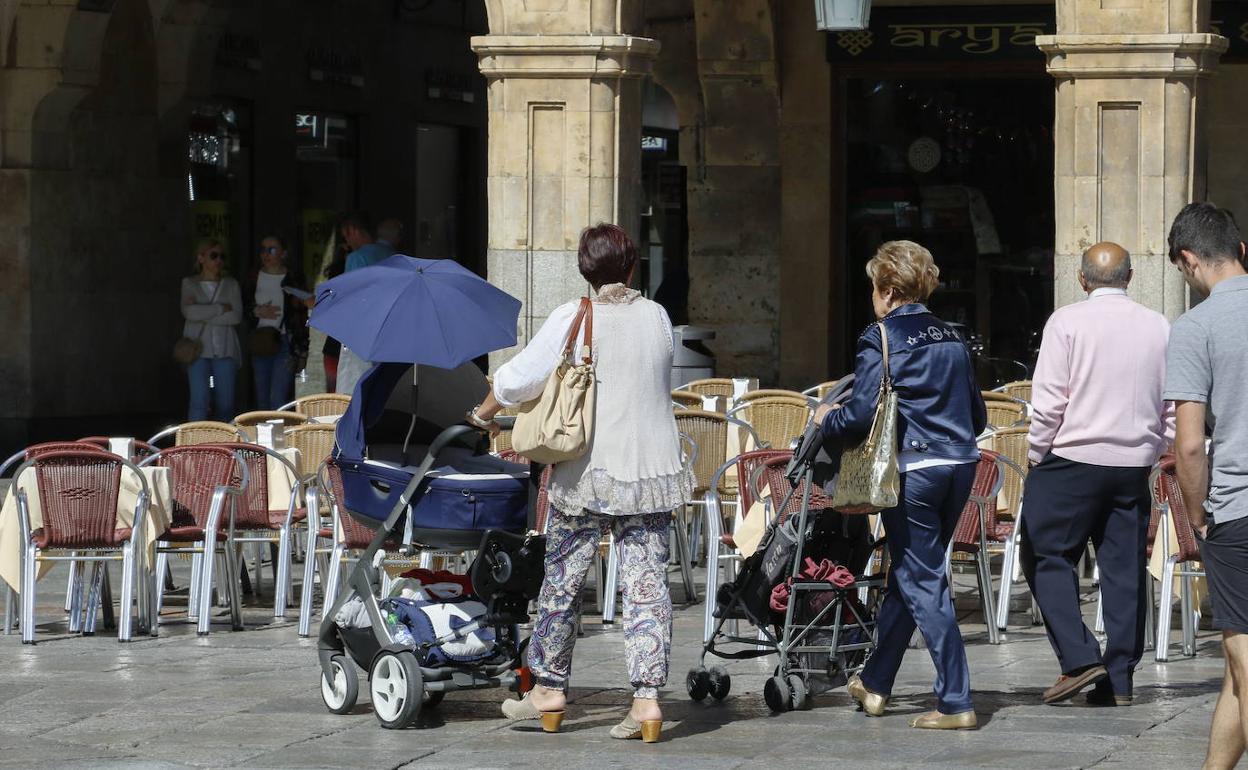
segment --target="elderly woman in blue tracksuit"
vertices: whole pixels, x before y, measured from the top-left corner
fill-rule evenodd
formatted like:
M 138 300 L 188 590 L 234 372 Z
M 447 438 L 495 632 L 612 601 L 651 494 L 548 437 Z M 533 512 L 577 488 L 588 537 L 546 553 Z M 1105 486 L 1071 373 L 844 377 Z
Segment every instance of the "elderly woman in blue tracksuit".
M 872 717 L 883 715 L 903 656 L 917 624 L 936 667 L 936 709 L 912 721 L 912 727 L 935 729 L 968 729 L 978 724 L 971 704 L 968 666 L 945 570 L 946 551 L 972 486 L 979 456 L 975 437 L 985 428 L 986 414 L 968 351 L 956 332 L 923 305 L 937 285 L 939 272 L 930 253 L 916 242 L 894 241 L 883 244 L 865 268 L 873 284 L 873 307 L 888 336 L 889 364 L 898 401 L 900 493 L 898 506 L 882 512 L 891 560 L 888 589 L 878 617 L 878 647 L 861 672 L 849 681 L 848 691 Z M 830 446 L 854 445 L 868 433 L 875 411 L 882 372 L 881 326 L 872 323 L 859 339 L 854 374 L 858 386 L 843 407 L 821 406 L 814 416 Z

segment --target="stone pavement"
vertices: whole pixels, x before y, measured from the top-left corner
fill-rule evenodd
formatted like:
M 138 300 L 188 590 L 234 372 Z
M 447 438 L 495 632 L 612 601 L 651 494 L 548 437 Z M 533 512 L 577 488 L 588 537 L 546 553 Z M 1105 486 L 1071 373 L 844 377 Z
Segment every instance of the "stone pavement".
M 678 610 L 663 742 L 653 745 L 611 740 L 606 731 L 622 717 L 629 700 L 620 633 L 587 616 L 587 635 L 578 643 L 569 716 L 561 733 L 547 736 L 533 723 L 511 726 L 498 715 L 499 690 L 453 693 L 409 731 L 381 730 L 370 710 L 365 683 L 354 714 L 329 715 L 320 699 L 314 640 L 299 640 L 293 622 L 269 625 L 261 602 L 247 608 L 248 630 L 231 634 L 223 616 L 210 637 L 196 638 L 192 628 L 169 617 L 158 638 L 119 645 L 109 631 L 93 638 L 68 636 L 51 601 L 40 609 L 39 645 L 23 647 L 18 636 L 0 637 L 0 768 L 509 768 L 524 767 L 731 768 L 757 764 L 798 768 L 842 763 L 853 768 L 1127 768 L 1196 767 L 1200 764 L 1222 666 L 1216 635 L 1202 631 L 1197 657 L 1155 666 L 1148 657 L 1137 673 L 1135 706 L 1102 710 L 1078 704 L 1042 706 L 1038 696 L 1058 674 L 1049 647 L 1040 629 L 1014 628 L 1001 646 L 989 646 L 976 614 L 964 612 L 974 699 L 982 727 L 975 732 L 937 733 L 909 729 L 908 719 L 931 707 L 932 666 L 923 650 L 910 650 L 888 715 L 877 720 L 855 711 L 842 689 L 815 699 L 810 709 L 772 716 L 761 699 L 762 684 L 774 664 L 762 660 L 731 663 L 732 693 L 724 703 L 691 703 L 684 690 L 684 675 L 700 651 L 702 606 Z M 42 585 L 49 601 L 65 584 L 55 575 Z

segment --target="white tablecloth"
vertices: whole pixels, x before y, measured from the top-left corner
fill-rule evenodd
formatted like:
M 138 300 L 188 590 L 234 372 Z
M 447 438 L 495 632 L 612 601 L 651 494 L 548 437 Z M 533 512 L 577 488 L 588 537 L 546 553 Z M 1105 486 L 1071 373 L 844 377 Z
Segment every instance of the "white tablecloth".
M 42 526 L 42 507 L 33 468 L 28 468 L 15 482 L 0 509 L 0 579 L 17 591 L 20 583 L 20 570 L 22 546 L 16 489 L 25 489 L 28 499 L 32 531 Z M 167 530 L 171 521 L 171 476 L 169 468 L 146 467 L 141 470 L 147 482 L 150 495 L 147 519 L 142 535 L 146 550 L 140 556 L 152 563 L 156 538 Z M 117 528 L 130 528 L 133 524 L 135 507 L 141 487 L 132 471 L 123 468 L 118 501 Z M 42 562 L 38 576 L 42 577 L 52 566 L 53 562 Z

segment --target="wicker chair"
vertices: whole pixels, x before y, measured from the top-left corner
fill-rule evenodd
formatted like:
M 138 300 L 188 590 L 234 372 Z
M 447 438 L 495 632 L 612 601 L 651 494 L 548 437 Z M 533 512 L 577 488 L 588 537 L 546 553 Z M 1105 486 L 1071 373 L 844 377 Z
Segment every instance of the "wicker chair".
M 300 397 L 280 407 L 278 411 L 298 413 L 308 418 L 331 417 L 340 416 L 345 413 L 350 403 L 351 397 L 345 394 L 329 393 L 319 393 Z
M 761 446 L 777 449 L 789 449 L 792 442 L 801 436 L 810 421 L 812 410 L 806 397 L 792 391 L 756 391 L 745 395 L 727 415 L 739 419 L 752 427 Z
M 18 479 L 27 468 L 33 468 L 42 515 L 41 527 L 32 529 L 28 500 L 29 490 L 16 488 L 23 557 L 19 591 L 21 602 L 20 623 L 23 643 L 35 644 L 37 571 L 40 563 L 48 559 L 95 563 L 91 582 L 93 598 L 99 592 L 103 577 L 100 566 L 105 561 L 121 559 L 123 569 L 119 642 L 131 641 L 133 628 L 131 611 L 139 581 L 147 579 L 139 567 L 140 537 L 145 524 L 149 494 L 145 480 L 137 467 L 123 458 L 78 444 L 75 448 L 36 452 L 17 472 Z M 117 528 L 117 514 L 122 472 L 132 472 L 138 477 L 141 491 L 131 528 Z M 147 604 L 140 589 L 138 604 L 141 624 L 147 617 Z M 90 622 L 83 626 L 84 632 L 94 632 L 93 612 Z M 11 611 L 6 613 L 6 633 L 11 632 Z
M 984 399 L 987 412 L 988 430 L 1010 428 L 1026 424 L 1028 420 L 1027 413 L 1028 407 L 1027 403 L 1011 396 L 986 390 L 982 395 Z
M 238 443 L 215 445 L 238 454 L 247 465 L 248 479 L 241 502 L 235 513 L 233 532 L 229 542 L 243 544 L 268 544 L 276 550 L 273 561 L 274 577 L 274 621 L 284 620 L 291 584 L 293 527 L 307 518 L 307 510 L 299 507 L 299 485 L 293 486 L 286 508 L 271 509 L 268 476 L 270 460 L 284 466 L 293 475 L 298 475 L 297 469 L 287 458 L 271 449 L 256 444 Z M 262 584 L 262 558 L 257 558 L 252 590 L 258 595 Z M 231 486 L 243 487 L 243 481 L 236 472 L 231 479 Z M 245 562 L 239 567 L 245 568 Z
M 993 392 L 1001 393 L 1019 400 L 1030 403 L 1032 396 L 1032 380 L 1019 380 L 1010 382 L 993 389 Z
M 168 553 L 192 554 L 192 589 L 188 602 L 188 618 L 197 618 L 197 634 L 206 635 L 210 630 L 214 565 L 217 554 L 224 555 L 225 575 L 219 576 L 220 592 L 228 600 L 233 630 L 242 630 L 241 598 L 235 548 L 225 540 L 237 516 L 238 500 L 243 494 L 243 490 L 250 482 L 250 469 L 241 456 L 220 445 L 191 445 L 164 449 L 142 463 L 169 468 L 171 472 L 172 521 L 168 531 L 161 536 L 157 544 L 157 575 L 165 575 Z M 152 634 L 156 633 L 161 593 L 157 594 L 157 612 L 152 624 Z
M 720 563 L 725 562 L 724 583 L 735 579 L 737 565 L 742 560 L 736 550 L 734 534 L 759 497 L 760 484 L 765 482 L 760 471 L 766 461 L 776 458 L 786 459 L 792 455 L 788 450 L 761 449 L 743 453 L 735 458 L 730 458 L 715 472 L 704 496 L 706 511 L 705 517 L 707 565 L 707 584 L 704 623 L 704 643 L 709 642 L 716 623 L 714 612 L 716 606 L 715 597 L 721 581 L 719 575 Z M 723 478 L 732 465 L 737 469 L 737 497 L 731 532 L 722 533 L 724 518 L 719 489 L 725 486 Z
M 159 451 L 157 447 L 152 446 L 150 443 L 139 440 L 134 440 L 131 461 L 137 463 Z M 110 445 L 108 437 L 98 436 L 79 438 L 76 443 L 81 443 L 106 450 L 108 450 Z
M 689 409 L 698 410 L 702 409 L 703 403 L 702 398 L 699 394 L 684 390 L 671 390 L 671 398 L 674 409 Z
M 1003 483 L 1004 467 L 995 453 L 988 451 L 981 453 L 969 498 L 961 514 L 952 538 L 947 570 L 952 570 L 952 553 L 972 555 L 975 561 L 982 616 L 987 627 L 990 644 L 1000 644 L 1000 636 L 995 609 L 990 564 L 988 530 L 991 522 L 995 521 L 997 499 Z M 950 580 L 950 591 L 952 596 L 953 584 Z
M 1204 571 L 1195 568 L 1194 563 L 1201 560 L 1199 547 L 1179 485 L 1174 458 L 1167 455 L 1153 472 L 1152 487 L 1165 513 L 1161 516 L 1159 539 L 1165 549 L 1161 579 L 1161 600 L 1156 627 L 1155 658 L 1156 662 L 1166 662 L 1169 656 L 1170 635 L 1174 603 L 1174 577 L 1180 578 L 1180 606 L 1183 655 L 1194 656 L 1196 652 L 1195 635 L 1201 608 L 1192 601 L 1191 579 L 1205 575 Z M 1173 527 L 1178 545 L 1177 551 L 1170 552 L 1168 527 Z
M 246 436 L 235 426 L 228 423 L 212 421 L 197 421 L 185 423 L 162 430 L 148 439 L 146 443 L 157 447 L 163 439 L 173 435 L 175 446 L 191 446 L 204 443 L 229 443 L 248 440 Z
M 307 512 L 304 568 L 300 609 L 300 635 L 308 636 L 311 620 L 313 588 L 317 565 L 316 558 L 318 533 L 325 528 L 323 507 L 320 502 L 320 493 L 329 491 L 321 485 L 325 477 L 322 471 L 323 466 L 332 456 L 336 439 L 336 429 L 334 425 L 312 423 L 289 428 L 285 434 L 287 445 L 298 450 L 297 477 L 304 496 L 304 508 Z M 326 578 L 322 572 L 322 582 Z
M 283 430 L 308 423 L 310 419 L 306 416 L 295 412 L 277 411 L 253 411 L 240 414 L 234 418 L 234 425 L 238 427 L 245 437 L 245 441 L 255 441 L 257 434 L 257 426 L 263 423 L 280 422 Z
M 802 391 L 802 395 L 812 398 L 817 402 L 822 401 L 825 396 L 836 386 L 839 380 L 832 380 L 823 382 Z
M 731 398 L 734 392 L 733 380 L 728 378 L 710 378 L 697 380 L 684 385 L 681 389 L 687 391 L 695 393 L 701 396 L 722 396 Z

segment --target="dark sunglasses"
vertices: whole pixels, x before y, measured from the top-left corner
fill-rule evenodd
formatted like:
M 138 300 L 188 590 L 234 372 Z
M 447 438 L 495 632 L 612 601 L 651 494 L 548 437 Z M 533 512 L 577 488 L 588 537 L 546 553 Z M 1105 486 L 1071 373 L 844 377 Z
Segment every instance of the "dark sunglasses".
M 268 247 L 262 247 L 260 251 L 264 254 L 276 255 L 280 253 L 280 247 L 274 246 Z
M 210 260 L 223 260 L 223 253 L 219 251 L 211 251 L 206 254 L 206 257 Z

